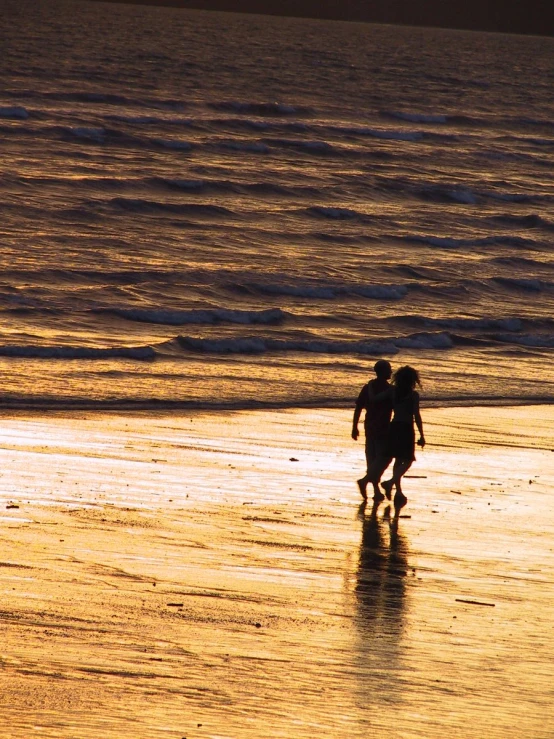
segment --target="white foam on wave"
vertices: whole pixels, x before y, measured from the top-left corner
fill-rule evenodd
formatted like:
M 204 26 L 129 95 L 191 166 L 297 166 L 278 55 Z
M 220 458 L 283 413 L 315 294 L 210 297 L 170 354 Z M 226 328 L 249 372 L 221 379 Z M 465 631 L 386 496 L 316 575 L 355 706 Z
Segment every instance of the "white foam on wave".
M 285 319 L 287 314 L 278 308 L 254 311 L 226 309 L 222 308 L 216 309 L 181 311 L 173 311 L 157 309 L 120 308 L 122 309 L 107 309 L 103 311 L 112 313 L 128 320 L 167 325 L 202 324 L 212 325 L 222 323 L 226 323 L 246 325 L 259 324 L 275 324 L 282 323 Z
M 7 118 L 12 118 L 16 119 L 25 120 L 29 118 L 29 113 L 25 107 L 19 106 L 8 106 L 6 107 L 0 107 L 0 117 Z

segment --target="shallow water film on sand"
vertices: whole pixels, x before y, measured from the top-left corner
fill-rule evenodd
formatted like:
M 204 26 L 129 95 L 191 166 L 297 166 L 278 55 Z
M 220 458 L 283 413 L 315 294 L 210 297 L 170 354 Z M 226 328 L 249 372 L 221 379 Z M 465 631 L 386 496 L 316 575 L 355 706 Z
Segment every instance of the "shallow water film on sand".
M 1 444 L 3 510 L 1 575 L 3 632 L 0 679 L 4 737 L 178 737 L 218 739 L 344 737 L 462 737 L 466 739 L 548 739 L 554 730 L 551 695 L 554 655 L 551 637 L 554 515 L 551 494 L 554 478 L 554 419 L 551 406 L 513 409 L 436 409 L 427 412 L 428 448 L 421 452 L 404 486 L 409 502 L 396 520 L 387 505 L 361 507 L 353 476 L 362 461 L 359 446 L 346 438 L 350 417 L 344 410 L 258 412 L 187 416 L 24 416 L 3 418 Z
M 0 95 L 1 315 L 0 360 L 3 402 L 18 406 L 150 407 L 154 406 L 237 407 L 345 404 L 379 355 L 422 368 L 428 396 L 444 403 L 486 398 L 495 401 L 552 400 L 553 296 L 553 109 L 554 43 L 553 39 L 272 18 L 59 0 L 3 0 L 1 19 Z

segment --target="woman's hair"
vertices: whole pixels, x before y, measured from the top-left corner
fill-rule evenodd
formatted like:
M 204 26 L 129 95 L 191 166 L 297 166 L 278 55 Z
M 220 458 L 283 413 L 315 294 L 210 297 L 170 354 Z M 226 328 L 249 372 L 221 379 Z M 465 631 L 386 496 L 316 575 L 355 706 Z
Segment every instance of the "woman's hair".
M 401 367 L 393 373 L 393 382 L 396 390 L 397 396 L 401 398 L 406 395 L 415 388 L 416 384 L 421 388 L 421 383 L 418 371 L 407 365 Z

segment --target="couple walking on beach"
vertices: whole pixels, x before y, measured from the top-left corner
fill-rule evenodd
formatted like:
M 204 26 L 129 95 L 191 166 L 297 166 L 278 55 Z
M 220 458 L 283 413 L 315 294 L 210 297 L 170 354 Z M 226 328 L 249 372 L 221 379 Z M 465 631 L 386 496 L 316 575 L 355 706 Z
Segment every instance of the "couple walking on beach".
M 358 425 L 361 413 L 365 410 L 364 428 L 365 432 L 365 448 L 367 467 L 366 475 L 357 481 L 362 498 L 367 499 L 367 485 L 371 483 L 374 491 L 373 500 L 376 505 L 387 497 L 390 501 L 393 489 L 395 490 L 394 505 L 397 511 L 407 504 L 407 497 L 402 493 L 401 480 L 415 459 L 415 440 L 414 421 L 421 437 L 416 441 L 422 448 L 425 444 L 422 421 L 419 406 L 419 395 L 415 386 L 421 386 L 418 371 L 407 365 L 399 368 L 393 374 L 391 364 L 385 360 L 378 360 L 374 366 L 376 377 L 364 385 L 357 399 L 353 418 L 352 439 L 357 440 L 359 436 Z M 394 461 L 391 479 L 381 482 L 385 495 L 381 492 L 379 485 L 383 474 L 393 459 Z M 392 376 L 392 384 L 388 383 Z

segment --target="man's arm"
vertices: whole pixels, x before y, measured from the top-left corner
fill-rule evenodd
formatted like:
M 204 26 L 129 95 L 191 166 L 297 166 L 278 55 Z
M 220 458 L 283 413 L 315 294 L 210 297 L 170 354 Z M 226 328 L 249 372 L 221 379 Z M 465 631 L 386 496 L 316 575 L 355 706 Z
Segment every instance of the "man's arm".
M 351 433 L 352 439 L 357 440 L 359 436 L 358 425 L 361 413 L 363 409 L 364 405 L 364 399 L 363 397 L 365 388 L 363 388 L 358 397 L 354 411 L 352 431 Z
M 357 440 L 359 436 L 358 425 L 362 409 L 356 406 L 354 413 L 352 431 L 351 435 L 354 440 Z

